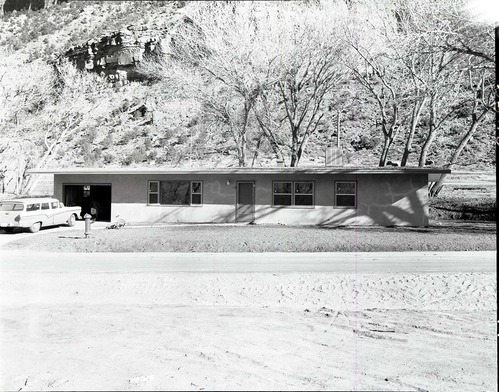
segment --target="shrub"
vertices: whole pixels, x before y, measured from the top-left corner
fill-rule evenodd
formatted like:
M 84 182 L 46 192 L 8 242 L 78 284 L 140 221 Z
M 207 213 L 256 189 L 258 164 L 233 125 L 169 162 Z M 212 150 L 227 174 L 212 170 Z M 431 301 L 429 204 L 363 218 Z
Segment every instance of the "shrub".
M 463 198 L 447 196 L 445 197 L 437 197 L 430 199 L 429 213 L 430 219 L 472 220 L 495 221 L 496 219 L 496 199 L 491 197 L 473 198 Z
M 102 157 L 105 164 L 109 164 L 113 162 L 114 160 L 114 156 L 112 154 L 108 153 L 104 153 Z
M 129 130 L 124 133 L 120 141 L 119 142 L 120 145 L 125 145 L 127 144 L 136 137 L 136 132 L 133 130 Z
M 102 149 L 107 149 L 112 146 L 113 142 L 113 137 L 111 133 L 108 133 L 104 139 L 102 140 L 100 144 Z
M 144 147 L 142 146 L 141 146 L 136 149 L 130 154 L 122 159 L 121 162 L 123 165 L 127 166 L 133 163 L 137 163 L 144 162 L 148 160 L 148 156 L 147 155 Z

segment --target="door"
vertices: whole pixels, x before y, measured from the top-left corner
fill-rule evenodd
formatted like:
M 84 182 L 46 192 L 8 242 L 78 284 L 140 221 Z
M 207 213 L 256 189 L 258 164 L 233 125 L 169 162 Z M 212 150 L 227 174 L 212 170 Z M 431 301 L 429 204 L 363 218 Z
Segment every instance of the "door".
M 79 184 L 64 184 L 63 189 L 63 202 L 65 206 L 78 206 L 82 207 L 81 216 L 82 217 L 87 213 L 91 214 L 98 221 L 105 221 L 109 222 L 111 219 L 111 185 L 105 184 L 87 184 L 83 185 Z
M 237 182 L 237 193 L 236 216 L 236 222 L 254 222 L 254 213 L 255 209 L 254 202 L 254 182 Z

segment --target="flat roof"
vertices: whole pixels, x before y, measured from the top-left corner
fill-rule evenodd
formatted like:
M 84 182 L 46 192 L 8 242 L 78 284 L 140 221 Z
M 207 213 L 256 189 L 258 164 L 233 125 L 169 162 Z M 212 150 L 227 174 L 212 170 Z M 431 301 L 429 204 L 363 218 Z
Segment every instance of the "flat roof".
M 45 202 L 50 201 L 58 201 L 58 200 L 52 197 L 41 196 L 39 197 L 25 197 L 27 198 L 20 197 L 1 200 L 0 199 L 0 204 L 3 203 L 39 203 L 43 201 Z
M 242 168 L 238 167 L 232 168 L 174 168 L 170 167 L 164 168 L 156 167 L 142 168 L 138 167 L 130 168 L 117 167 L 109 168 L 58 168 L 36 169 L 27 170 L 29 174 L 85 174 L 89 175 L 96 174 L 195 174 L 221 174 L 226 175 L 249 174 L 303 174 L 307 175 L 322 174 L 408 174 L 446 174 L 451 173 L 451 169 L 435 168 L 403 167 L 393 167 L 388 167 L 264 167 Z

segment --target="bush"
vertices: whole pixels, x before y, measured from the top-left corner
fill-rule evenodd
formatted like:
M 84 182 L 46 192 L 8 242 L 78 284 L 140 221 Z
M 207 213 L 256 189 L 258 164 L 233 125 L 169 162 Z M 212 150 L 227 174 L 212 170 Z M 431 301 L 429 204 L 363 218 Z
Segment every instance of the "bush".
M 113 137 L 111 133 L 108 133 L 104 139 L 102 140 L 100 144 L 102 149 L 107 149 L 112 146 L 113 142 Z
M 133 163 L 137 163 L 144 162 L 148 161 L 148 157 L 146 153 L 145 149 L 142 145 L 136 149 L 129 155 L 124 157 L 121 162 L 123 165 L 127 166 Z
M 429 213 L 430 219 L 441 220 L 441 219 L 460 220 L 495 221 L 496 219 L 496 199 L 491 197 L 475 198 L 466 198 L 448 197 L 436 197 L 430 199 Z
M 381 141 L 380 137 L 374 136 L 376 137 L 371 137 L 364 135 L 360 135 L 362 136 L 358 137 L 350 142 L 351 145 L 355 151 L 363 150 L 363 149 L 367 150 L 371 150 L 377 147 Z
M 120 141 L 119 142 L 120 145 L 125 145 L 127 144 L 136 137 L 136 132 L 133 130 L 129 130 L 124 133 Z
M 109 164 L 113 162 L 114 160 L 114 156 L 112 154 L 108 153 L 104 153 L 102 157 L 105 164 Z

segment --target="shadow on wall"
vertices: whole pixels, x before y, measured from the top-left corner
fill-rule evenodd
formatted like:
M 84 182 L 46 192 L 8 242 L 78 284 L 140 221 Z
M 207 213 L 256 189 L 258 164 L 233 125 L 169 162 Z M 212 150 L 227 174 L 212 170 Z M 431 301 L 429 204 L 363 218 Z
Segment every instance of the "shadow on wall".
M 374 176 L 359 194 L 359 203 L 356 209 L 349 208 L 345 209 L 335 208 L 331 205 L 316 205 L 315 208 L 273 207 L 266 204 L 255 204 L 255 213 L 256 223 L 267 224 L 340 226 L 345 225 L 412 226 L 428 226 L 427 184 L 424 178 Z M 148 214 L 149 218 L 145 220 L 152 224 L 169 223 L 234 223 L 236 219 L 236 206 L 230 204 L 231 199 L 235 201 L 235 194 L 227 194 L 215 188 L 211 193 L 216 193 L 224 196 L 223 203 L 210 204 L 210 208 L 182 206 L 175 208 L 168 207 L 155 210 L 157 215 Z M 199 214 L 194 210 L 199 208 Z M 378 191 L 383 188 L 383 192 Z
M 428 214 L 426 205 L 421 201 L 416 192 L 411 192 L 398 201 L 408 200 L 407 206 L 401 207 L 394 205 L 372 205 L 367 208 L 357 209 L 346 209 L 339 213 L 332 216 L 325 216 L 321 224 L 324 225 L 352 225 L 361 224 L 387 226 L 401 225 L 412 226 L 428 226 Z
M 302 224 L 309 225 L 314 221 L 316 226 L 366 225 L 393 226 L 397 225 L 406 226 L 428 226 L 428 215 L 426 206 L 420 199 L 416 191 L 405 195 L 395 202 L 403 202 L 401 206 L 393 205 L 381 205 L 373 207 L 360 209 L 336 209 L 332 212 L 319 212 L 316 208 L 298 210 L 302 217 Z M 235 206 L 231 206 L 224 212 L 215 212 L 210 216 L 204 216 L 203 221 L 192 219 L 185 219 L 182 208 L 168 208 L 157 215 L 152 224 L 171 223 L 235 223 L 236 211 Z M 267 223 L 296 225 L 296 219 L 290 223 L 286 223 L 286 219 L 282 217 L 282 208 L 265 208 L 259 209 L 257 205 L 256 219 L 257 223 Z M 267 218 L 280 214 L 281 223 L 276 219 Z M 297 209 L 289 209 L 292 214 Z M 192 218 L 194 215 L 191 210 L 189 214 Z

